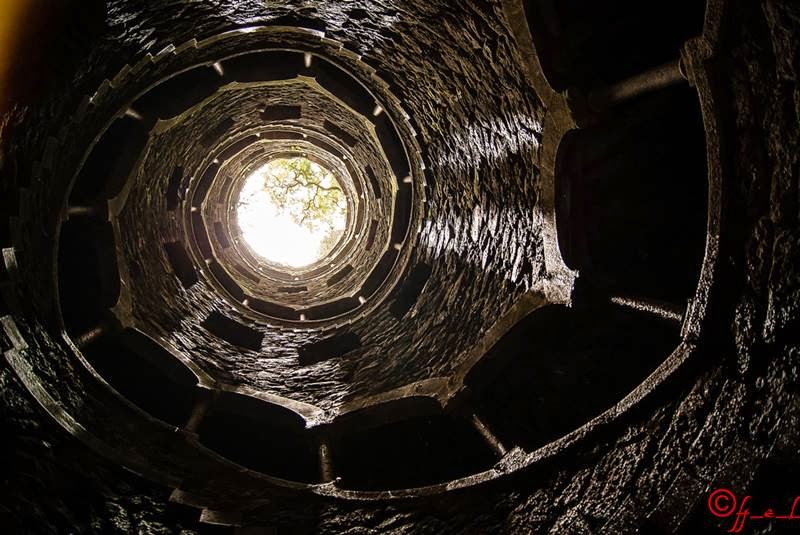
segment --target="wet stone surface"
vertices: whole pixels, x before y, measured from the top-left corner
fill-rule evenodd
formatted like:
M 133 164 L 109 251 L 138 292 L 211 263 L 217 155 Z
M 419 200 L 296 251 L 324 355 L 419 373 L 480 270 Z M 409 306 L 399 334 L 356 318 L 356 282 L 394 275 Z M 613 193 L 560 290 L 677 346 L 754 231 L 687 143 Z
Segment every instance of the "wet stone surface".
M 797 183 L 798 97 L 796 50 L 800 30 L 798 6 L 788 0 L 772 0 L 744 7 L 732 17 L 723 79 L 731 96 L 731 201 L 725 277 L 735 304 L 716 320 L 719 339 L 703 341 L 692 377 L 676 382 L 607 434 L 573 449 L 557 461 L 496 483 L 426 501 L 398 505 L 327 502 L 324 506 L 272 511 L 253 523 L 292 533 L 470 533 L 654 532 L 668 528 L 671 519 L 687 517 L 680 529 L 690 534 L 712 526 L 702 500 L 671 502 L 663 498 L 695 481 L 710 485 L 729 483 L 733 466 L 746 486 L 764 474 L 763 457 L 780 436 L 796 454 L 798 436 L 787 434 L 794 415 L 786 413 L 797 404 L 798 374 L 796 261 L 798 237 Z M 536 149 L 541 113 L 523 79 L 497 3 L 425 3 L 291 2 L 266 14 L 263 2 L 183 2 L 110 2 L 109 31 L 88 61 L 113 75 L 120 57 L 133 57 L 142 50 L 264 20 L 321 27 L 385 71 L 420 132 L 435 181 L 416 259 L 433 265 L 432 277 L 418 305 L 418 314 L 399 322 L 385 310 L 356 331 L 371 351 L 358 351 L 339 362 L 319 364 L 316 372 L 294 372 L 296 354 L 273 355 L 268 365 L 285 373 L 282 385 L 254 359 L 218 370 L 243 381 L 262 372 L 261 385 L 305 392 L 304 399 L 332 406 L 346 399 L 446 371 L 458 349 L 471 345 L 483 325 L 507 307 L 515 295 L 536 283 L 542 264 L 536 238 Z M 92 533 L 181 532 L 183 525 L 165 512 L 168 493 L 104 462 L 51 425 L 4 367 L 2 406 L 9 453 L 3 458 L 14 465 L 0 511 L 11 525 L 54 534 L 68 526 Z M 15 143 L 20 162 L 42 153 L 46 128 L 30 128 Z M 60 117 L 72 97 L 25 112 L 24 125 L 46 125 Z M 79 79 L 76 88 L 96 87 L 99 75 L 94 71 Z M 772 486 L 775 500 L 797 491 L 784 484 Z M 37 364 L 46 375 L 48 347 L 43 343 Z M 72 500 L 69 492 L 79 488 L 87 500 Z M 769 533 L 767 525 L 756 525 L 752 533 Z M 278 335 L 269 342 L 279 348 L 283 341 Z M 15 176 L 25 175 L 24 162 Z

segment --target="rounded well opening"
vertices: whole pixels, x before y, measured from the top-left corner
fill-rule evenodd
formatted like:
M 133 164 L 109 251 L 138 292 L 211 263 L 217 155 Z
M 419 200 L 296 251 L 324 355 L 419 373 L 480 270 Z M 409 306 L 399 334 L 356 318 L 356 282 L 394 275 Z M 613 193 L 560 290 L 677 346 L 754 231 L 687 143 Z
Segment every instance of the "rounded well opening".
M 331 170 L 304 157 L 275 158 L 257 168 L 245 179 L 237 200 L 237 222 L 244 241 L 256 255 L 271 263 L 295 268 L 311 265 L 324 258 L 336 246 L 346 229 L 348 205 L 346 194 L 339 180 Z

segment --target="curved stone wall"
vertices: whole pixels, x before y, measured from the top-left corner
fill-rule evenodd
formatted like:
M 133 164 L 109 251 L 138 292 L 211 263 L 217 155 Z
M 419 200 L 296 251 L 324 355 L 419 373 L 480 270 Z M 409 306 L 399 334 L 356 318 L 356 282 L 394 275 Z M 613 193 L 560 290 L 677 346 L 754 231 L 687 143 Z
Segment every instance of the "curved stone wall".
M 651 33 L 653 14 L 632 4 L 601 11 L 591 2 L 538 0 L 491 2 L 339 2 L 265 7 L 262 2 L 157 3 L 108 1 L 105 23 L 76 41 L 73 82 L 7 114 L 3 165 L 3 268 L 0 272 L 5 427 L 13 437 L 10 459 L 28 439 L 42 459 L 21 469 L 36 477 L 82 470 L 95 498 L 83 504 L 47 493 L 33 507 L 46 533 L 77 525 L 93 531 L 243 527 L 303 533 L 372 532 L 686 532 L 728 526 L 703 509 L 709 490 L 722 486 L 786 500 L 785 471 L 796 469 L 797 359 L 793 329 L 797 325 L 795 123 L 791 117 L 793 6 L 777 1 L 746 7 L 720 0 L 671 6 L 660 20 L 674 20 Z M 343 175 L 352 218 L 345 238 L 326 260 L 306 270 L 275 270 L 240 245 L 229 207 L 243 176 L 272 156 L 300 153 L 321 160 Z M 20 525 L 27 506 L 9 497 L 12 525 Z M 51 459 L 42 443 L 66 444 L 70 454 Z M 98 24 L 88 3 L 79 22 Z M 55 518 L 65 508 L 86 518 Z

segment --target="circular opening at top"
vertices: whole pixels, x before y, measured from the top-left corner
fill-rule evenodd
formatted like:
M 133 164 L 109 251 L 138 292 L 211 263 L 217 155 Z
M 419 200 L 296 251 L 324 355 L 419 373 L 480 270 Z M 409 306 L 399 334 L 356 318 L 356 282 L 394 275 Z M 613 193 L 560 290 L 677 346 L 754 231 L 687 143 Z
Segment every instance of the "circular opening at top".
M 325 257 L 336 245 L 344 232 L 347 220 L 347 200 L 339 180 L 329 169 L 304 157 L 276 158 L 260 167 L 247 177 L 239 194 L 237 205 L 237 220 L 244 240 L 256 254 L 273 263 L 291 267 L 303 267 L 314 263 Z

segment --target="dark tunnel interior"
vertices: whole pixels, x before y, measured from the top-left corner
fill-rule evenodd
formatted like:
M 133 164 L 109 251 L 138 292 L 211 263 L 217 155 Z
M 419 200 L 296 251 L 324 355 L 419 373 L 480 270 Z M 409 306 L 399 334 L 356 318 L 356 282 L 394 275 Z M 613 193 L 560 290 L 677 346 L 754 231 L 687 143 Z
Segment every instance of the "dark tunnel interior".
M 800 431 L 798 232 L 798 53 L 800 9 L 789 0 L 648 2 L 569 0 L 204 0 L 63 0 L 16 0 L 0 8 L 0 431 L 3 437 L 0 531 L 14 533 L 336 534 L 489 533 L 717 533 L 736 527 L 746 495 L 752 499 L 747 528 L 760 535 L 788 527 L 756 509 L 791 505 Z

